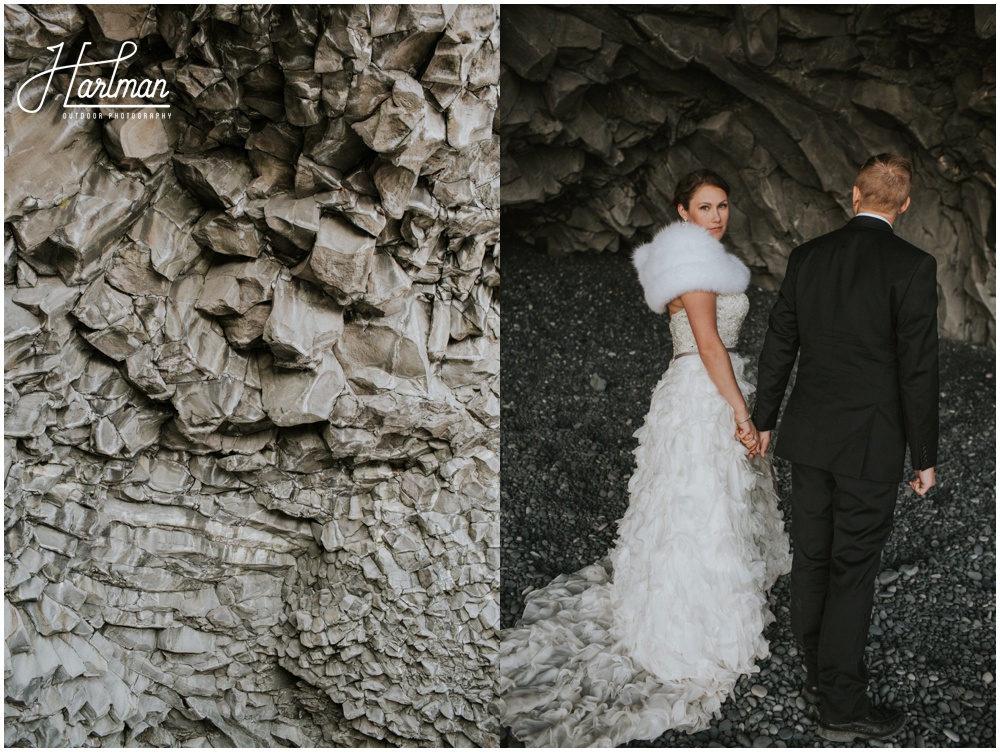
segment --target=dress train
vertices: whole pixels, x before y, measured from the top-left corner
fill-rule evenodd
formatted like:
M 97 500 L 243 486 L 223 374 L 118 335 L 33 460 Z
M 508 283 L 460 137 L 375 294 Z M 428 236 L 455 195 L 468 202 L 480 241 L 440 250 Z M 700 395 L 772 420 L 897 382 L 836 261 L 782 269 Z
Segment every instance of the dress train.
M 619 524 L 617 545 L 606 560 L 561 577 L 527 596 L 523 618 L 502 636 L 500 663 L 501 720 L 517 738 L 534 747 L 613 746 L 635 739 L 653 739 L 669 728 L 692 732 L 707 728 L 741 675 L 758 672 L 757 662 L 770 655 L 763 631 L 774 620 L 765 595 L 778 576 L 790 569 L 790 552 L 779 512 L 769 460 L 751 460 L 734 435 L 732 411 L 709 378 L 699 356 L 676 357 L 655 389 L 645 422 L 637 432 L 636 471 L 629 482 L 630 504 Z M 743 360 L 734 354 L 732 363 L 741 388 L 748 396 L 754 388 L 743 380 Z

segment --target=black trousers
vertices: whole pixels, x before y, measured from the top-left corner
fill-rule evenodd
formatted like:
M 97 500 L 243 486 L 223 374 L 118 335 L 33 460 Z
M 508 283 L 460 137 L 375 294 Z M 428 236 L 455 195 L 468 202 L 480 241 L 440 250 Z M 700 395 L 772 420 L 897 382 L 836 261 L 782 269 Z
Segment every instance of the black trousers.
M 876 578 L 880 568 L 881 553 L 891 531 L 898 483 L 884 483 L 850 478 L 805 465 L 792 464 L 792 523 L 793 551 L 791 616 L 793 632 L 804 652 L 808 684 L 820 687 L 820 717 L 823 722 L 836 723 L 858 720 L 869 713 L 868 674 L 863 657 L 870 624 Z

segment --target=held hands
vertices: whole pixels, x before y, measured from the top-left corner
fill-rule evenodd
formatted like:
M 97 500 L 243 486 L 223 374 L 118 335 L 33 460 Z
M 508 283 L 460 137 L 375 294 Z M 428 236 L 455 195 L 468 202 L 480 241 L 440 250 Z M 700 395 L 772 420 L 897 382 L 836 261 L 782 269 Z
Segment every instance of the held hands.
M 748 451 L 749 458 L 753 459 L 757 454 L 762 453 L 760 449 L 760 436 L 750 417 L 741 418 L 737 415 L 736 420 L 736 436 L 738 439 Z
M 933 467 L 926 469 L 917 471 L 916 478 L 909 482 L 910 487 L 920 496 L 924 496 L 936 483 L 935 471 Z

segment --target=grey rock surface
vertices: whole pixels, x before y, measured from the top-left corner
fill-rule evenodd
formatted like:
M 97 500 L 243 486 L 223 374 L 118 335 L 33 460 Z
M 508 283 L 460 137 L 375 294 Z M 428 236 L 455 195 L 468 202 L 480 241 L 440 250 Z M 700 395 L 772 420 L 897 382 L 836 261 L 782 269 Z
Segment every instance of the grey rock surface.
M 915 171 L 912 208 L 897 222 L 900 235 L 937 257 L 941 329 L 945 336 L 986 345 L 995 337 L 995 9 L 966 6 L 706 6 L 520 5 L 502 13 L 501 200 L 515 237 L 553 254 L 581 251 L 628 252 L 677 216 L 671 203 L 676 182 L 688 171 L 706 166 L 722 174 L 732 186 L 731 233 L 748 239 L 735 250 L 750 264 L 755 284 L 776 290 L 792 247 L 838 227 L 851 216 L 850 193 L 858 167 L 871 154 L 891 150 L 912 156 Z
M 499 618 L 499 137 L 493 131 L 499 84 L 499 19 L 495 6 L 97 6 L 5 6 L 5 627 L 6 746 L 67 747 L 492 746 L 498 741 L 493 701 Z M 164 118 L 115 117 L 106 100 L 86 118 L 64 118 L 69 76 L 56 76 L 47 94 L 41 78 L 23 91 L 26 112 L 16 104 L 21 84 L 52 64 L 52 45 L 78 50 L 85 41 L 93 60 L 113 58 L 128 41 L 139 50 L 115 75 L 167 82 Z

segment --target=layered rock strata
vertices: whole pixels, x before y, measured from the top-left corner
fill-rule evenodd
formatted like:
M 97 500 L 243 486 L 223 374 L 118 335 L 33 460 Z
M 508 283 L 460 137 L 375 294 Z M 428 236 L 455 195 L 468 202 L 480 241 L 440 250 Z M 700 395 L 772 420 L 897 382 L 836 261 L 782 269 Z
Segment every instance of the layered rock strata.
M 499 140 L 492 129 L 498 104 L 499 28 L 494 6 L 5 6 L 5 673 L 7 746 L 199 746 L 490 745 L 498 737 L 491 712 L 498 624 Z M 165 81 L 168 96 L 127 102 L 170 105 L 124 118 L 110 99 L 78 100 L 81 77 Z M 53 46 L 63 44 L 61 64 L 113 60 L 131 42 L 139 52 L 120 66 L 99 65 L 37 77 L 53 67 Z
M 670 204 L 676 182 L 686 171 L 705 166 L 721 172 L 734 188 L 729 240 L 753 268 L 755 283 L 772 289 L 781 280 L 788 252 L 804 240 L 835 228 L 851 215 L 850 191 L 858 165 L 870 154 L 892 150 L 910 155 L 916 167 L 912 209 L 899 220 L 899 233 L 939 259 L 940 324 L 944 335 L 980 343 L 993 342 L 995 325 L 995 9 L 991 6 L 518 6 L 504 9 L 501 85 L 502 201 L 509 230 L 550 252 L 627 250 L 646 240 L 654 229 L 677 218 Z

